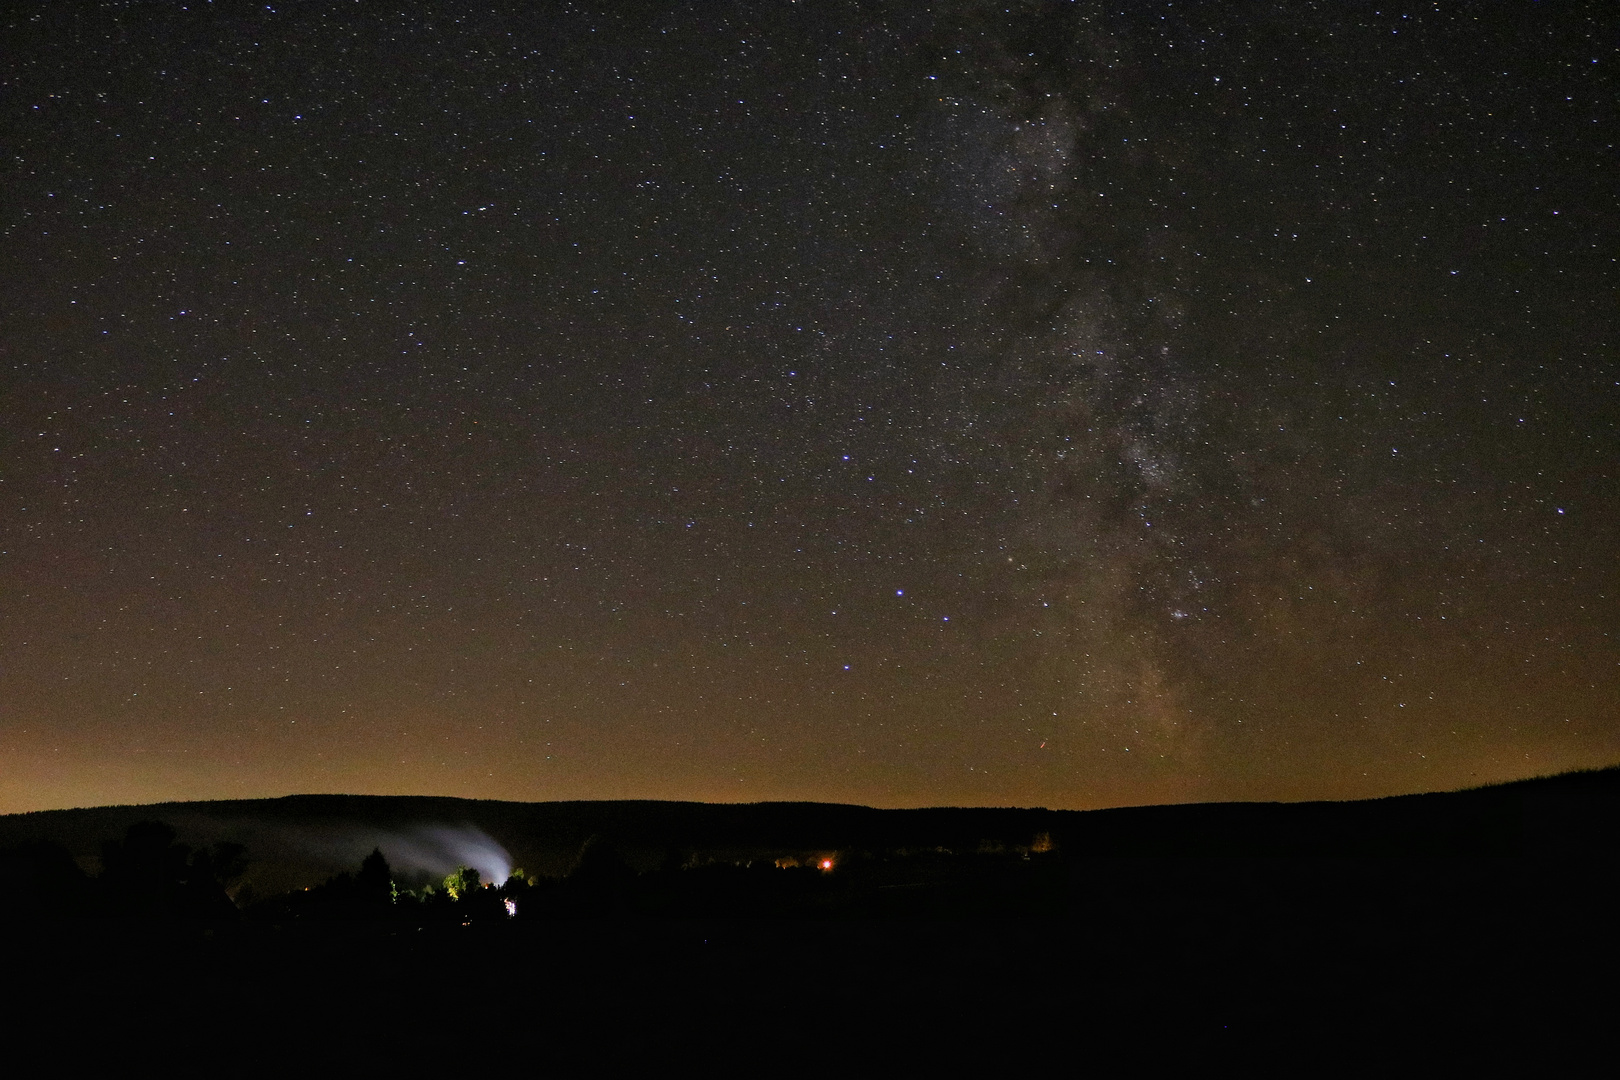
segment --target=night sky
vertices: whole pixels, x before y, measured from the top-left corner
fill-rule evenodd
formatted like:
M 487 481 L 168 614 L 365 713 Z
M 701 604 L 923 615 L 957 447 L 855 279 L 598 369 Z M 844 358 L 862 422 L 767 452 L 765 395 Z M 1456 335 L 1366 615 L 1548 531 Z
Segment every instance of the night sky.
M 540 799 L 627 797 L 1075 807 L 1232 798 L 1338 798 L 1448 788 L 1620 761 L 1620 169 L 1615 11 L 1609 3 L 842 3 L 675 4 L 7 4 L 0 42 L 0 810 L 333 791 Z

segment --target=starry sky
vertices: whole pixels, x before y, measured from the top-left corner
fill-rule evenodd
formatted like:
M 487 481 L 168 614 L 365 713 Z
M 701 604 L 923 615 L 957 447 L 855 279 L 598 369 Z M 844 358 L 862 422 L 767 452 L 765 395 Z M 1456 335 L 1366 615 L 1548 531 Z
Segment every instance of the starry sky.
M 1620 761 L 1620 358 L 1616 346 L 1620 101 L 1612 10 L 1593 3 L 623 2 L 607 4 L 9 3 L 0 39 L 0 810 L 328 791 L 529 799 L 642 798 L 1084 807 L 1193 800 L 1345 798 L 1447 788 Z

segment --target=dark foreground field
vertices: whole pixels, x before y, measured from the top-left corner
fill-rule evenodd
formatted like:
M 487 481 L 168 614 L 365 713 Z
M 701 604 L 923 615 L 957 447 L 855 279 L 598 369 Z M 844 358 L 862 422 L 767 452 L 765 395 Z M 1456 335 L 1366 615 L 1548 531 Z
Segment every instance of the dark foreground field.
M 1378 1072 L 1517 1056 L 1544 1065 L 1580 1051 L 1614 1022 L 1620 775 L 1611 770 L 1454 794 L 1350 804 L 1203 806 L 1067 814 L 1027 811 L 882 812 L 845 807 L 708 807 L 661 804 L 461 805 L 456 814 L 515 852 L 575 846 L 571 864 L 490 890 L 377 899 L 359 869 L 322 886 L 209 908 L 194 881 L 159 902 L 117 884 L 122 849 L 80 850 L 97 827 L 109 838 L 163 807 L 0 818 L 0 848 L 8 848 L 5 1041 L 13 1052 L 253 1071 L 259 1068 L 557 1069 L 578 1073 L 624 1057 L 752 1073 L 934 1064 L 964 1069 L 970 1055 L 1054 1063 L 1068 1072 L 1184 1058 L 1263 1060 L 1304 1072 Z M 86 873 L 64 907 L 38 867 L 52 835 Z M 410 799 L 372 805 L 393 830 L 410 825 Z M 331 803 L 313 800 L 303 815 L 330 825 Z M 199 829 L 179 836 L 203 852 L 216 835 Z M 447 821 L 439 803 L 417 810 Z

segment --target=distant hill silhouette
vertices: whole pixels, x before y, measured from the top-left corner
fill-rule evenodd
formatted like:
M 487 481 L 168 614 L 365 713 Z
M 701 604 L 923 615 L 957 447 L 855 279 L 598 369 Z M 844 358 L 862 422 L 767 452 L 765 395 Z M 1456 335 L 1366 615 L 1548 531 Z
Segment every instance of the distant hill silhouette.
M 353 867 L 376 846 L 386 853 L 398 872 L 408 873 L 410 859 L 401 854 L 424 829 L 466 827 L 486 835 L 531 873 L 560 877 L 568 872 L 592 837 L 613 848 L 634 870 L 649 870 L 674 857 L 743 862 L 835 852 L 878 854 L 939 849 L 960 853 L 1031 846 L 1043 835 L 1068 858 L 1134 858 L 1575 857 L 1612 851 L 1620 822 L 1619 767 L 1449 792 L 1346 802 L 1192 804 L 1088 811 L 963 808 L 883 810 L 851 805 L 810 803 L 715 804 L 651 801 L 582 801 L 527 803 L 416 796 L 299 795 L 280 798 L 103 807 L 0 816 L 0 850 L 20 843 L 55 842 L 90 870 L 98 870 L 101 846 L 141 820 L 162 820 L 193 846 L 242 843 L 252 859 L 247 877 L 260 896 L 310 885 Z

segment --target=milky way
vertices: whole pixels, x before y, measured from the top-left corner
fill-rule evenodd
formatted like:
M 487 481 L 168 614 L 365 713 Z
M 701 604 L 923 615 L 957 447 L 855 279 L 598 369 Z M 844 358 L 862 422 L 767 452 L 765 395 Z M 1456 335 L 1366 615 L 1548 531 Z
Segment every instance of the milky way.
M 1602 5 L 1437 5 L 1383 10 L 1237 4 L 769 4 L 534 8 L 13 9 L 5 18 L 4 201 L 0 209 L 0 808 L 329 791 L 434 793 L 523 799 L 631 797 L 1088 806 L 1161 800 L 1342 797 L 1439 788 L 1613 762 L 1620 754 L 1616 573 L 1616 59 Z

